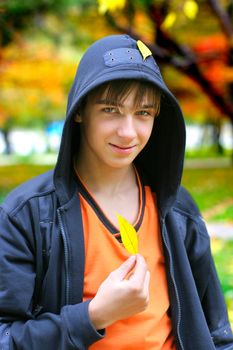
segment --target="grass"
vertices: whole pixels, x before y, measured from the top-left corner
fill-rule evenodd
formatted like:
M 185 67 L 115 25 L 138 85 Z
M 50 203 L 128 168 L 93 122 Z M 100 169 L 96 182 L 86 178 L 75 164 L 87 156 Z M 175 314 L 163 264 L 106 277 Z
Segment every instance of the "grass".
M 23 182 L 48 170 L 52 168 L 51 166 L 45 165 L 23 164 L 18 164 L 16 165 L 1 166 L 0 169 L 0 201 L 2 201 L 9 191 L 10 191 L 15 187 L 19 185 Z
M 219 154 L 217 150 L 216 146 L 211 146 L 207 147 L 201 147 L 197 149 L 190 150 L 186 150 L 185 155 L 186 159 L 197 159 L 203 158 L 201 159 L 212 158 L 216 158 L 220 159 L 225 158 L 230 158 L 232 155 L 232 150 L 228 149 L 225 149 L 223 153 L 224 154 Z
M 218 206 L 218 211 L 216 214 L 213 210 L 213 216 L 207 218 L 210 220 L 233 221 L 233 212 L 231 200 L 233 199 L 233 167 L 227 167 L 225 168 L 214 168 L 200 169 L 196 168 L 192 169 L 185 169 L 183 176 L 182 183 L 190 192 L 192 194 L 200 209 L 202 213 L 210 209 Z
M 212 220 L 215 221 L 232 221 L 233 215 L 233 205 L 229 205 L 226 209 L 225 207 L 221 212 L 217 214 L 212 216 Z
M 213 208 L 218 208 L 218 211 L 213 211 L 213 215 L 209 217 L 212 220 L 219 220 L 225 222 L 233 221 L 233 206 L 230 202 L 233 197 L 233 168 L 199 169 L 185 169 L 184 171 L 182 183 L 190 192 L 193 196 L 202 212 L 204 213 Z M 232 258 L 233 246 L 233 241 L 216 239 L 211 240 L 213 255 L 228 309 L 231 323 L 233 327 L 233 262 Z M 1 202 L 10 190 L 28 179 L 46 171 L 53 167 L 46 165 L 24 164 L 0 166 L 0 200 Z

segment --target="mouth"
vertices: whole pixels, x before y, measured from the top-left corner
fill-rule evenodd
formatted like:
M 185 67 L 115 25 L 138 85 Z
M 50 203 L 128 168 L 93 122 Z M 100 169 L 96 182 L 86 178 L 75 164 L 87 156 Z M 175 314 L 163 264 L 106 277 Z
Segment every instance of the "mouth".
M 127 153 L 131 153 L 134 149 L 136 146 L 137 145 L 129 146 L 123 146 L 112 144 L 110 142 L 110 145 L 116 152 L 125 154 Z

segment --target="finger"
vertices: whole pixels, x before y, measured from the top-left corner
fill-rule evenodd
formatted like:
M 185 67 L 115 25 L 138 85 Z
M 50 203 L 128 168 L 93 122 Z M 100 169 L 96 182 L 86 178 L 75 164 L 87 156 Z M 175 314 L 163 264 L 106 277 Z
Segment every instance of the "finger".
M 143 286 L 148 268 L 144 258 L 142 256 L 138 254 L 137 257 L 135 268 L 133 273 L 130 277 L 130 281 L 136 285 L 141 286 Z
M 136 260 L 136 255 L 131 255 L 124 263 L 120 265 L 120 267 L 112 272 L 111 274 L 113 277 L 118 279 L 121 280 L 125 279 L 128 274 L 132 271 L 135 266 Z

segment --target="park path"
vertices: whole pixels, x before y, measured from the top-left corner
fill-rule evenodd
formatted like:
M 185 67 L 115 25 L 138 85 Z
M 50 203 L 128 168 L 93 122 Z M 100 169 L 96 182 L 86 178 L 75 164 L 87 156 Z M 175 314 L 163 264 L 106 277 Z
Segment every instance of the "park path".
M 206 224 L 210 237 L 217 238 L 233 240 L 233 223 L 225 223 L 208 222 Z
M 227 239 L 233 239 L 233 223 L 232 221 L 226 222 L 211 222 L 211 217 L 219 213 L 229 206 L 233 205 L 233 198 L 228 198 L 230 199 L 227 199 L 221 203 L 207 210 L 206 210 L 202 213 L 205 220 L 207 224 L 207 228 L 210 235 L 210 236 L 218 238 Z

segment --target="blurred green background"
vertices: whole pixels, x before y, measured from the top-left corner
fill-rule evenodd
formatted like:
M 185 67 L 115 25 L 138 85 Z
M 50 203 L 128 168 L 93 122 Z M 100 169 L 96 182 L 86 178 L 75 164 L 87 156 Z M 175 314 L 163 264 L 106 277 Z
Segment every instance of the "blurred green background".
M 56 160 L 65 113 L 67 97 L 79 60 L 86 48 L 94 41 L 107 34 L 127 33 L 147 44 L 150 48 L 161 69 L 166 82 L 180 102 L 184 115 L 187 128 L 187 146 L 183 180 L 183 184 L 189 189 L 199 206 L 205 220 L 210 226 L 212 249 L 232 324 L 233 318 L 233 165 L 232 140 L 233 120 L 233 2 L 229 0 L 153 0 L 35 0 L 1 0 L 0 5 L 0 198 L 1 202 L 11 189 L 26 180 L 53 167 Z

